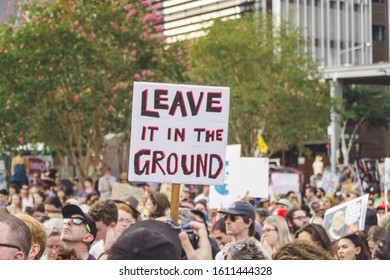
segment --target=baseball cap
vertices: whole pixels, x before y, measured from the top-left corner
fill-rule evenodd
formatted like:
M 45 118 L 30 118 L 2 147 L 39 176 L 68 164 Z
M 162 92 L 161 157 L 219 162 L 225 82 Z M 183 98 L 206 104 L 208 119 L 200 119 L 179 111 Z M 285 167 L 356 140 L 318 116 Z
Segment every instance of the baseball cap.
M 219 213 L 235 215 L 242 215 L 247 217 L 253 220 L 254 222 L 255 218 L 255 210 L 251 203 L 250 203 L 246 201 L 237 201 L 233 203 L 225 210 L 222 210 L 218 211 Z
M 111 248 L 108 259 L 111 260 L 177 260 L 181 259 L 182 249 L 180 240 L 177 232 L 168 224 L 164 222 L 155 220 L 145 220 L 132 225 L 122 234 Z
M 88 214 L 84 213 L 82 209 L 77 205 L 71 204 L 70 204 L 63 207 L 62 212 L 63 218 L 71 218 L 71 216 L 76 214 L 81 215 L 84 219 L 86 223 L 87 226 L 88 224 L 87 230 L 93 235 L 94 239 L 96 238 L 97 230 L 96 223 Z
M 280 204 L 285 206 L 289 208 L 289 210 L 292 206 L 291 202 L 287 199 L 283 198 L 279 200 L 276 204 Z

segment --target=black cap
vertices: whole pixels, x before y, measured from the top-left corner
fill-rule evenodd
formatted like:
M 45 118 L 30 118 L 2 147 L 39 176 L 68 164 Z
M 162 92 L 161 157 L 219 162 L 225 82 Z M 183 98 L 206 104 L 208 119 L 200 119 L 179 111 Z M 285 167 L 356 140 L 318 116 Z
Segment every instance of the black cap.
M 0 194 L 4 194 L 2 195 L 8 196 L 9 194 L 9 192 L 5 189 L 1 189 L 0 192 Z
M 153 220 L 145 220 L 132 225 L 122 234 L 111 248 L 108 259 L 111 260 L 177 260 L 181 259 L 182 248 L 178 233 L 169 225 L 161 221 Z
M 96 223 L 88 214 L 84 213 L 80 207 L 74 204 L 70 204 L 63 207 L 62 212 L 63 218 L 71 218 L 71 216 L 76 214 L 80 215 L 85 219 L 86 223 L 89 227 L 89 232 L 93 235 L 94 239 L 96 238 L 97 230 Z
M 246 201 L 236 201 L 229 206 L 227 210 L 222 210 L 218 211 L 219 213 L 235 215 L 240 215 L 245 216 L 253 220 L 254 222 L 255 218 L 255 210 L 251 203 L 250 203 Z

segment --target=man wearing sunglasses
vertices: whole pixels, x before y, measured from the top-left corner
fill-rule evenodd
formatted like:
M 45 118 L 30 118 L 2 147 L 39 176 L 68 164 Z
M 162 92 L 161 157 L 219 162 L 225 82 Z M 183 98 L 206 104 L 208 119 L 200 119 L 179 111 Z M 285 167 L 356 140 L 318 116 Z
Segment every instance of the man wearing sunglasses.
M 61 240 L 64 242 L 65 248 L 75 250 L 79 259 L 84 260 L 95 260 L 96 258 L 89 254 L 90 245 L 94 240 L 96 236 L 97 232 L 96 223 L 88 214 L 84 213 L 80 207 L 76 205 L 71 204 L 64 207 L 62 211 L 64 226 L 61 235 Z
M 24 222 L 20 219 L 13 215 L 8 213 L 0 212 L 0 260 L 27 260 L 29 253 L 31 249 L 32 241 L 32 236 L 30 230 Z
M 233 244 L 241 240 L 247 240 L 254 237 L 255 231 L 255 208 L 249 202 L 245 201 L 236 201 L 227 208 L 229 209 L 217 211 L 223 214 L 223 219 L 225 220 L 226 230 L 227 235 L 231 236 Z M 269 254 L 265 251 L 260 242 L 255 241 L 263 253 L 266 259 L 270 259 Z M 219 260 L 223 260 L 224 256 L 225 250 L 221 250 L 214 259 Z M 224 247 L 227 248 L 231 243 Z

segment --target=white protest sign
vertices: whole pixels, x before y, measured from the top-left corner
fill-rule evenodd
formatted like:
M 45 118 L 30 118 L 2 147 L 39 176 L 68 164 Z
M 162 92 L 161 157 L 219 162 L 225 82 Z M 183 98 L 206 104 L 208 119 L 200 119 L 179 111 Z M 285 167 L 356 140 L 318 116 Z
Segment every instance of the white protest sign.
M 390 205 L 389 196 L 390 198 L 389 190 L 390 192 L 390 158 L 385 158 L 385 162 L 384 179 L 384 194 L 385 205 Z
M 228 128 L 229 103 L 230 89 L 225 87 L 216 87 L 154 83 L 134 82 L 129 170 L 129 181 L 146 181 L 155 182 L 209 185 L 214 184 L 224 184 L 224 170 Z
M 224 185 L 218 185 L 211 188 L 210 193 L 209 208 L 212 209 L 227 208 L 232 203 L 237 200 L 238 197 L 243 197 L 248 192 L 248 197 L 264 198 L 268 198 L 268 181 L 269 165 L 268 158 L 236 158 L 227 161 L 227 171 L 225 183 Z
M 335 187 L 339 178 L 339 176 L 330 172 L 331 171 L 325 170 L 324 171 L 322 179 L 322 187 L 324 190 L 326 194 L 331 194 L 335 191 Z
M 296 173 L 289 173 L 275 172 L 271 174 L 271 182 L 272 180 L 271 189 L 274 196 L 279 195 L 286 194 L 290 191 L 297 192 L 299 192 L 299 175 Z
M 326 210 L 324 217 L 324 227 L 327 231 L 332 241 L 338 240 L 344 236 L 355 233 L 355 232 L 364 230 L 366 216 L 367 210 L 367 204 L 369 195 L 367 194 L 351 200 Z

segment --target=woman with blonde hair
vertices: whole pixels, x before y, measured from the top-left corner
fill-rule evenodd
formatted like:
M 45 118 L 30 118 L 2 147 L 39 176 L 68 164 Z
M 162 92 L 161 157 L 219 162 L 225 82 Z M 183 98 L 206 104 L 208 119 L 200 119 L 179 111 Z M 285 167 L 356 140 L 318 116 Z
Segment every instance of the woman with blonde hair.
M 268 216 L 264 221 L 262 232 L 261 242 L 263 246 L 271 256 L 280 246 L 290 242 L 292 238 L 289 231 L 288 225 L 285 219 L 279 216 Z

